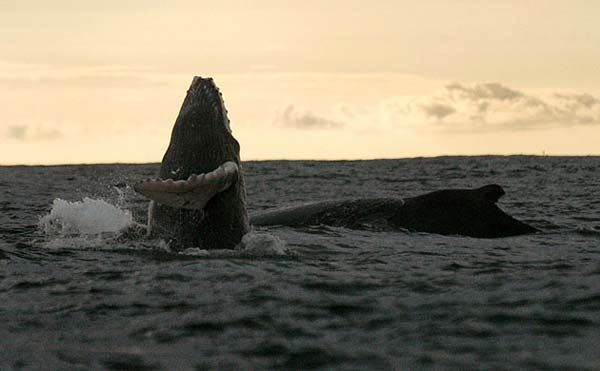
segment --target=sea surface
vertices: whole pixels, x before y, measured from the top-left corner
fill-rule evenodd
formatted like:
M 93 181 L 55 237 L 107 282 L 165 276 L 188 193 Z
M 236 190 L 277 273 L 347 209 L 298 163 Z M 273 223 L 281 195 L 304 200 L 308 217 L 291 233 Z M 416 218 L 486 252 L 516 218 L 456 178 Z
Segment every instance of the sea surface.
M 191 247 L 182 253 L 172 252 L 164 242 L 147 240 L 128 233 L 134 224 L 145 224 L 147 202 L 127 185 L 157 175 L 159 164 L 32 167 L 0 167 L 0 369 L 53 370 L 232 370 L 236 369 L 445 370 L 600 370 L 600 157 L 491 157 L 450 157 L 363 161 L 271 161 L 243 163 L 250 212 L 324 199 L 371 197 L 408 197 L 444 188 L 477 187 L 494 182 L 503 186 L 506 193 L 498 205 L 508 213 L 542 230 L 540 234 L 491 240 L 404 232 L 374 232 L 322 226 L 302 228 L 274 227 L 255 229 L 237 251 L 204 251 Z

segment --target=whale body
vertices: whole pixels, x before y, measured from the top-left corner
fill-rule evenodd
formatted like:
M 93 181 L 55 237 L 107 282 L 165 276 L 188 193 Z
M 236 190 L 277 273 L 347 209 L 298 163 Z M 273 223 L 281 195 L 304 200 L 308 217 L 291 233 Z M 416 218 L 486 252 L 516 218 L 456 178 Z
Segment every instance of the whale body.
M 246 207 L 246 195 L 239 154 L 240 146 L 232 134 L 226 109 L 220 92 L 211 78 L 194 77 L 183 103 L 173 128 L 169 145 L 161 164 L 159 179 L 141 182 L 134 185 L 136 191 L 151 199 L 148 214 L 148 236 L 164 238 L 173 248 L 198 247 L 205 249 L 233 249 L 250 229 Z
M 246 207 L 246 194 L 239 152 L 241 147 L 232 134 L 222 95 L 211 78 L 194 77 L 173 128 L 169 146 L 163 158 L 158 179 L 150 179 L 133 185 L 135 191 L 149 198 L 147 235 L 167 240 L 172 248 L 199 247 L 203 249 L 232 249 L 240 243 L 243 236 L 250 231 L 250 223 Z M 251 223 L 258 226 L 277 225 L 297 226 L 324 225 L 383 230 L 408 230 L 449 235 L 461 235 L 485 238 L 505 237 L 535 232 L 536 229 L 509 216 L 497 207 L 496 203 L 505 191 L 498 185 L 488 185 L 477 189 L 442 190 L 407 199 L 383 198 L 325 201 L 263 212 L 252 216 Z
M 483 238 L 492 238 L 513 236 L 536 232 L 536 229 L 504 213 L 496 204 L 499 198 L 505 194 L 501 186 L 494 184 L 474 189 L 451 189 L 441 190 L 410 198 L 383 198 L 325 201 L 268 211 L 251 216 L 251 224 L 259 226 L 277 225 L 294 226 L 326 225 L 360 229 L 383 230 L 404 230 L 433 233 L 445 235 L 459 235 Z

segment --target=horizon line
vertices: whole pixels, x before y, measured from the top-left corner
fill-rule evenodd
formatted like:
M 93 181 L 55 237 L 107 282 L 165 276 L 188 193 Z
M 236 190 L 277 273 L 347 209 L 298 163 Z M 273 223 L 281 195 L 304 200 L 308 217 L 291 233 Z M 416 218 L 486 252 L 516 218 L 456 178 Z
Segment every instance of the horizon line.
M 519 153 L 515 154 L 450 154 L 425 156 L 392 157 L 370 158 L 342 158 L 334 159 L 302 158 L 295 159 L 283 158 L 267 158 L 269 159 L 253 158 L 240 161 L 243 162 L 296 162 L 294 161 L 333 162 L 386 161 L 394 160 L 427 159 L 443 158 L 447 157 L 451 158 L 472 157 L 560 157 L 600 157 L 600 153 L 596 154 L 538 154 Z M 6 164 L 0 163 L 0 167 L 36 167 L 81 166 L 108 165 L 141 165 L 160 164 L 162 161 L 142 162 L 134 162 L 89 162 L 57 163 L 20 163 Z

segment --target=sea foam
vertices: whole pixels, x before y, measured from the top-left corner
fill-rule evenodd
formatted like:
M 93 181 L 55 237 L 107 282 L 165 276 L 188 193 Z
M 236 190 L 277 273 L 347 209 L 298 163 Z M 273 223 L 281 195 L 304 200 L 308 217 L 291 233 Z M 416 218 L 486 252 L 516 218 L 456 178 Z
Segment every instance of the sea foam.
M 195 247 L 191 247 L 182 251 L 177 252 L 170 249 L 168 243 L 160 239 L 149 240 L 139 244 L 131 245 L 113 244 L 114 240 L 134 226 L 144 227 L 135 222 L 130 211 L 102 200 L 85 197 L 82 201 L 68 201 L 61 199 L 54 199 L 50 213 L 40 218 L 38 225 L 50 239 L 44 243 L 45 248 L 56 249 L 64 248 L 79 249 L 132 249 L 147 250 L 148 248 L 185 255 L 205 257 L 284 256 L 290 254 L 285 242 L 276 236 L 263 232 L 252 231 L 245 235 L 240 243 L 234 250 L 219 249 L 210 251 Z
M 40 218 L 38 225 L 46 234 L 73 235 L 99 235 L 105 233 L 117 233 L 124 230 L 134 224 L 133 217 L 130 211 L 122 209 L 103 200 L 86 198 L 81 201 L 72 202 L 61 199 L 55 199 L 52 206 L 50 213 Z
M 282 239 L 269 233 L 252 231 L 243 236 L 242 241 L 232 250 L 223 249 L 215 250 L 207 250 L 194 247 L 183 250 L 179 254 L 184 255 L 208 257 L 238 257 L 251 256 L 255 257 L 280 256 L 285 256 L 290 254 L 290 250 Z

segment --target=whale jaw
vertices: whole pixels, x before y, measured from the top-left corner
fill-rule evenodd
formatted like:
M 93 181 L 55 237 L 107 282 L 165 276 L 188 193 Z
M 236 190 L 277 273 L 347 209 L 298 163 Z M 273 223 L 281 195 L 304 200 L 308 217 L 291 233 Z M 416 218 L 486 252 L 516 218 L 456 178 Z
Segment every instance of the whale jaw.
M 239 169 L 236 163 L 228 161 L 210 173 L 196 175 L 192 174 L 185 180 L 174 181 L 173 179 L 161 180 L 150 180 L 138 183 L 134 185 L 134 190 L 139 193 L 156 202 L 169 207 L 198 210 L 203 209 L 206 205 L 217 193 L 222 192 L 231 186 L 236 180 L 239 173 Z

